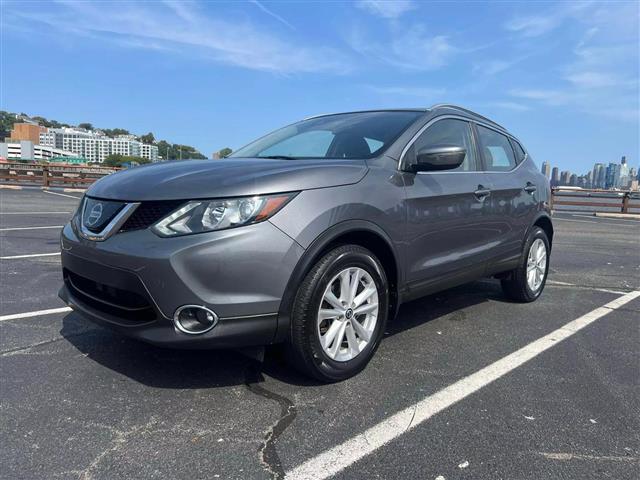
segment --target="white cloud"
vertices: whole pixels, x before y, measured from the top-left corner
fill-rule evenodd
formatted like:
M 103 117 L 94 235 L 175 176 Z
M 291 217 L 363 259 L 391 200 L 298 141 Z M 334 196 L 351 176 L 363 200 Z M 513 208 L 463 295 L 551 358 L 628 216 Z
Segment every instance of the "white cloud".
M 366 56 L 403 69 L 420 71 L 433 70 L 441 68 L 448 64 L 452 56 L 458 53 L 458 49 L 451 44 L 447 36 L 441 35 L 428 35 L 425 28 L 421 25 L 411 27 L 393 28 L 391 34 L 392 39 L 382 41 L 365 34 L 360 30 L 356 28 L 352 30 L 351 35 L 348 39 L 350 46 L 356 51 Z M 379 31 L 375 37 L 380 36 Z
M 562 23 L 563 19 L 554 15 L 548 16 L 535 16 L 514 18 L 505 24 L 505 28 L 508 30 L 519 33 L 526 37 L 534 37 L 542 35 L 556 28 Z
M 244 68 L 285 74 L 327 71 L 335 73 L 343 73 L 350 70 L 350 64 L 342 53 L 332 48 L 320 46 L 306 46 L 294 41 L 286 40 L 257 27 L 245 19 L 227 19 L 209 16 L 194 3 L 166 2 L 161 6 L 157 4 L 64 2 L 51 9 L 17 9 L 11 12 L 13 20 L 20 19 L 34 31 L 42 30 L 41 24 L 69 35 L 82 36 L 130 47 L 177 52 L 184 56 L 209 59 L 216 62 Z
M 417 86 L 386 86 L 366 85 L 367 88 L 373 92 L 381 95 L 394 96 L 402 96 L 436 100 L 446 93 L 446 89 L 442 88 L 425 87 Z
M 577 36 L 575 47 L 567 53 L 574 55 L 553 69 L 549 68 L 550 77 L 538 81 L 536 87 L 513 88 L 508 92 L 509 96 L 548 106 L 561 107 L 588 114 L 604 115 L 610 118 L 638 123 L 640 96 L 638 41 L 637 4 L 623 3 L 591 3 L 564 4 L 555 11 L 559 13 L 558 21 L 567 21 L 566 32 L 572 32 L 581 27 L 583 33 Z M 520 33 L 527 35 L 534 32 L 523 29 Z M 540 86 L 541 81 L 552 88 Z M 537 38 L 536 49 L 539 44 L 543 41 Z
M 519 34 L 525 37 L 537 37 L 548 33 L 557 28 L 569 18 L 580 15 L 582 11 L 594 3 L 591 1 L 584 1 L 580 2 L 574 1 L 564 3 L 545 12 L 536 15 L 518 16 L 510 19 L 504 24 L 504 28 L 508 30 Z
M 520 112 L 527 111 L 531 110 L 531 107 L 523 104 L 509 101 L 497 101 L 493 102 L 488 102 L 486 105 L 490 107 Z
M 405 13 L 416 8 L 416 6 L 412 1 L 406 0 L 360 0 L 355 5 L 373 15 L 388 19 L 397 19 Z
M 295 27 L 281 16 L 267 8 L 264 4 L 257 0 L 248 0 L 252 3 L 258 7 L 262 11 L 268 15 L 274 18 L 281 23 L 285 25 L 290 29 L 295 30 Z
M 621 86 L 632 86 L 637 85 L 637 81 L 630 80 L 626 80 L 614 74 L 598 71 L 579 71 L 565 76 L 565 79 L 577 86 L 591 89 L 598 88 Z
M 524 99 L 541 101 L 542 102 L 551 105 L 563 105 L 569 102 L 572 96 L 569 92 L 559 90 L 547 89 L 525 89 L 521 88 L 519 89 L 511 89 L 508 93 L 512 96 Z

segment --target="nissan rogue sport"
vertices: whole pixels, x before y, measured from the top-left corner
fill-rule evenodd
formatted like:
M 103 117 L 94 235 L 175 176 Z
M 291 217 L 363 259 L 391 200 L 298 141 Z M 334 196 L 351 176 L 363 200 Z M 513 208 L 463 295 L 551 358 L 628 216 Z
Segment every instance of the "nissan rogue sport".
M 508 299 L 528 303 L 539 297 L 546 283 L 553 232 L 549 206 L 550 191 L 548 181 L 539 171 L 520 141 L 498 124 L 468 110 L 448 104 L 427 109 L 366 111 L 313 117 L 272 132 L 221 160 L 168 162 L 126 170 L 102 178 L 89 188 L 73 218 L 62 230 L 61 244 L 64 284 L 59 295 L 72 308 L 90 320 L 146 342 L 175 348 L 232 348 L 284 343 L 294 366 L 322 381 L 339 381 L 360 372 L 371 359 L 400 303 L 487 276 L 498 277 Z

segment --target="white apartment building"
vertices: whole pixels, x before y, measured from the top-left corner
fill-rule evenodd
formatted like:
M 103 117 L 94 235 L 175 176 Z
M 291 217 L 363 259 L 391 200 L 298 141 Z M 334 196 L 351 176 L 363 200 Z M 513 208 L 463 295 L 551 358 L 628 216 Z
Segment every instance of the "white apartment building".
M 40 133 L 40 144 L 59 148 L 73 153 L 84 158 L 88 161 L 102 163 L 108 155 L 115 154 L 127 156 L 139 156 L 148 159 L 152 162 L 158 162 L 158 146 L 144 144 L 136 139 L 134 135 L 123 135 L 113 138 L 108 137 L 99 131 L 89 131 L 72 128 L 60 128 L 58 129 L 48 129 L 47 132 Z
M 16 159 L 41 160 L 47 160 L 56 157 L 73 157 L 77 156 L 73 152 L 67 151 L 50 146 L 38 145 L 28 140 L 22 140 L 14 142 L 0 143 L 0 156 L 9 160 Z

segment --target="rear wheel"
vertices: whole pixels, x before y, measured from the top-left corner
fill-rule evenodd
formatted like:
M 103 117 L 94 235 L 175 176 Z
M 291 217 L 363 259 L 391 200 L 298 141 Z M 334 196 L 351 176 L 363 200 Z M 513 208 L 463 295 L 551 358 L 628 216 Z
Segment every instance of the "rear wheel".
M 513 300 L 521 302 L 531 302 L 537 299 L 543 291 L 547 278 L 549 263 L 549 242 L 545 232 L 540 227 L 534 227 L 531 231 L 525 243 L 524 254 L 519 266 L 511 272 L 509 278 L 502 280 L 501 284 L 506 295 Z
M 388 313 L 388 290 L 385 272 L 376 257 L 365 248 L 355 245 L 346 245 L 335 248 L 320 259 L 307 275 L 298 290 L 292 314 L 291 336 L 288 346 L 293 365 L 301 371 L 322 381 L 331 382 L 346 379 L 360 372 L 373 356 L 382 336 Z

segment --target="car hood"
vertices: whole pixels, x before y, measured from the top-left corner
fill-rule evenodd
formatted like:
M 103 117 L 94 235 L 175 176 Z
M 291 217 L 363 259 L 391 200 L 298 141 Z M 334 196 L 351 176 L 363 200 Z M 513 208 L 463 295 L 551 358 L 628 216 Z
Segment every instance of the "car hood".
M 235 159 L 231 158 L 220 160 L 205 160 L 173 161 L 133 168 L 109 175 L 94 183 L 86 193 L 90 196 L 106 199 L 133 201 L 190 199 L 242 196 L 294 191 L 352 184 L 361 180 L 367 172 L 367 166 L 365 160 L 311 160 Z

